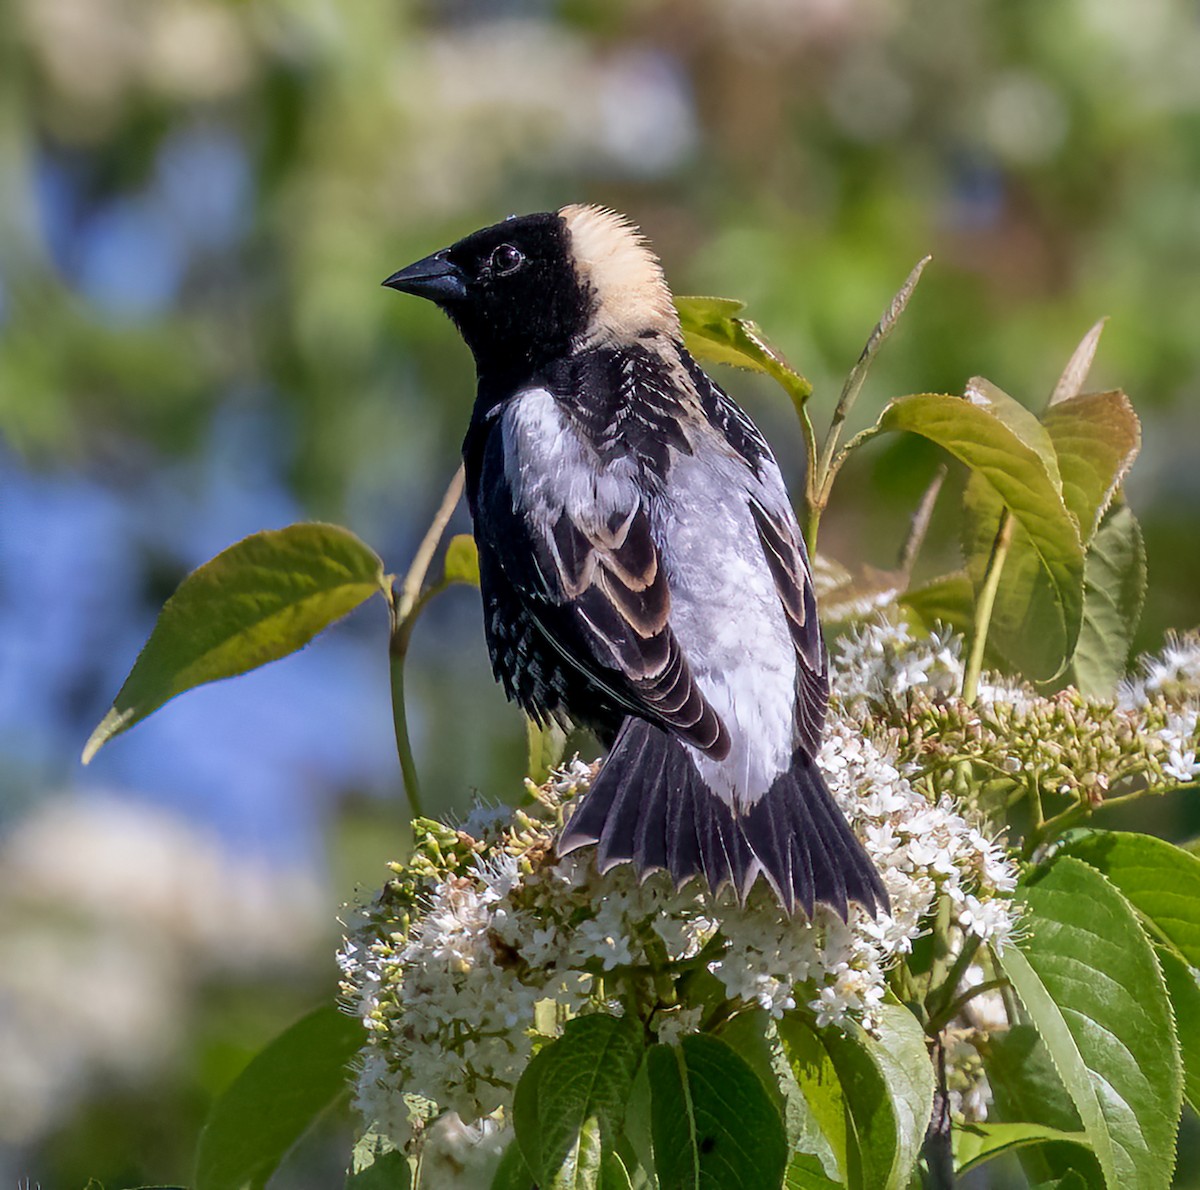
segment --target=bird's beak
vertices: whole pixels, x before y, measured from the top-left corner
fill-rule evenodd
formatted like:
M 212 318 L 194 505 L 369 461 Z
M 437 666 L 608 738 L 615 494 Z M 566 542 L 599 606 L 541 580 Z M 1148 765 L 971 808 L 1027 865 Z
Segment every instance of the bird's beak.
M 382 284 L 391 288 L 426 298 L 438 304 L 464 299 L 467 295 L 465 279 L 460 269 L 447 258 L 445 249 L 398 271 L 387 278 Z

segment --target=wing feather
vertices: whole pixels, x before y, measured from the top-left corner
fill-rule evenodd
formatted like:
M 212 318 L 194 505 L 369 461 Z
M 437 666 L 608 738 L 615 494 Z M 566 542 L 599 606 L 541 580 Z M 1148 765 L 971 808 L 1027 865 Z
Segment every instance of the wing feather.
M 800 745 L 808 756 L 815 756 L 823 729 L 829 693 L 827 657 L 816 612 L 815 595 L 806 555 L 801 544 L 797 527 L 789 512 L 772 515 L 764 503 L 752 498 L 750 506 L 760 542 L 787 620 L 797 660 L 796 726 Z
M 474 516 L 488 525 L 487 535 L 507 584 L 521 596 L 522 609 L 536 630 L 543 650 L 597 691 L 600 699 L 667 729 L 716 759 L 724 759 L 732 745 L 727 729 L 701 693 L 670 623 L 672 596 L 646 508 L 647 493 L 629 478 L 626 460 L 616 455 L 605 459 L 589 454 L 578 423 L 569 429 L 555 399 L 544 391 L 532 393 L 524 410 L 507 413 L 502 432 L 480 433 Z M 506 677 L 506 685 L 520 695 L 538 689 Z M 534 714 L 543 713 L 539 706 L 526 706 Z M 574 713 L 586 719 L 586 705 Z
M 620 516 L 617 533 L 610 528 L 617 515 L 605 519 L 603 529 L 585 528 L 563 508 L 546 539 L 556 568 L 545 594 L 581 628 L 587 652 L 577 660 L 585 667 L 597 665 L 612 672 L 605 675 L 626 698 L 635 713 L 669 728 L 718 760 L 728 753 L 730 743 L 727 731 L 697 687 L 670 624 L 670 590 L 646 513 L 640 504 Z

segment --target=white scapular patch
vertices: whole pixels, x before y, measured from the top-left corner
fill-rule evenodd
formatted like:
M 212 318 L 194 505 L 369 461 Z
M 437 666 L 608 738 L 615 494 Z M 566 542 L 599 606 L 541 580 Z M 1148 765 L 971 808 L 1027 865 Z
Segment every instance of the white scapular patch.
M 597 302 L 582 346 L 635 343 L 644 332 L 655 331 L 673 340 L 680 336 L 680 323 L 659 261 L 639 229 L 619 213 L 598 206 L 573 204 L 558 211 L 567 228 L 572 256 L 580 281 L 594 292 Z
M 601 539 L 613 531 L 608 527 L 615 515 L 629 516 L 640 504 L 633 459 L 620 458 L 603 467 L 595 450 L 581 438 L 551 392 L 541 387 L 526 390 L 507 405 L 501 419 L 506 477 L 513 492 L 514 506 L 521 508 L 534 527 L 549 538 L 554 524 L 564 511 L 583 532 Z
M 705 783 L 736 812 L 747 812 L 769 789 L 778 775 L 788 769 L 797 743 L 795 712 L 797 664 L 789 627 L 746 500 L 746 490 L 760 487 L 745 465 L 712 445 L 676 460 L 669 490 L 652 505 L 652 529 L 660 548 L 672 595 L 671 624 L 699 688 L 728 729 L 732 747 L 725 760 L 714 760 L 691 746 L 687 747 Z

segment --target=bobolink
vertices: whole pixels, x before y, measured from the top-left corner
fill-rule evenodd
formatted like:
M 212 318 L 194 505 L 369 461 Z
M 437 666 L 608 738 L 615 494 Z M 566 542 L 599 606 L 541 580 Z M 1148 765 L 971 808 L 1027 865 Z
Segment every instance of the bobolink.
M 508 218 L 390 276 L 384 285 L 433 300 L 452 318 L 476 359 L 477 397 L 463 449 L 469 505 L 478 549 L 487 641 L 496 678 L 534 720 L 584 724 L 612 751 L 563 833 L 560 853 L 595 843 L 600 869 L 631 861 L 640 875 L 665 868 L 679 885 L 700 874 L 714 891 L 728 882 L 743 899 L 761 874 L 787 911 L 824 901 L 845 918 L 851 899 L 874 911 L 888 903 L 879 875 L 842 816 L 814 763 L 826 711 L 829 676 L 806 551 L 776 461 L 758 429 L 689 356 L 660 264 L 637 229 L 611 210 L 575 204 L 555 212 Z

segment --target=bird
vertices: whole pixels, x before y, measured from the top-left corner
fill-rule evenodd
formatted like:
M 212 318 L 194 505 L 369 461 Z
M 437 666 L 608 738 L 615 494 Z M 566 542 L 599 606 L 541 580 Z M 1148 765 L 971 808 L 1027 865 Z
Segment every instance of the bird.
M 889 906 L 878 871 L 831 795 L 816 763 L 829 697 L 829 668 L 806 549 L 776 458 L 754 422 L 697 364 L 685 346 L 679 318 L 660 261 L 637 226 L 602 205 L 571 204 L 554 211 L 509 217 L 390 275 L 383 285 L 433 301 L 451 319 L 475 359 L 477 394 L 463 445 L 467 497 L 478 551 L 485 634 L 494 673 L 506 693 L 536 722 L 589 728 L 609 754 L 557 841 L 559 855 L 594 845 L 600 872 L 629 862 L 641 879 L 664 869 L 679 888 L 701 878 L 715 894 L 728 885 L 744 904 L 760 877 L 788 915 L 826 905 L 846 921 L 853 901 L 873 915 Z

